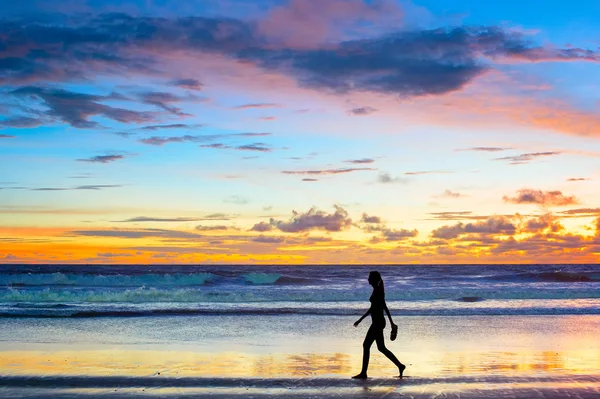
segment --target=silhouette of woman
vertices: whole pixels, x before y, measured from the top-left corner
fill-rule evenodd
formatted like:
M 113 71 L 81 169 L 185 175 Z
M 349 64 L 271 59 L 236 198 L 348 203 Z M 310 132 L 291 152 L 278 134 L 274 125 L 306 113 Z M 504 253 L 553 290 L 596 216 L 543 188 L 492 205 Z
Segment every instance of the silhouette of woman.
M 379 272 L 375 271 L 371 271 L 368 278 L 368 282 L 373 288 L 373 292 L 370 298 L 371 306 L 367 312 L 357 321 L 353 324 L 356 328 L 367 315 L 371 314 L 372 323 L 365 337 L 363 344 L 363 352 L 362 369 L 360 373 L 352 378 L 359 379 L 366 379 L 370 355 L 370 349 L 374 341 L 376 341 L 378 350 L 394 363 L 399 368 L 399 376 L 401 379 L 406 366 L 401 363 L 396 357 L 385 345 L 383 331 L 386 325 L 384 313 L 385 310 L 393 330 L 398 328 L 393 322 L 385 301 L 384 283 Z

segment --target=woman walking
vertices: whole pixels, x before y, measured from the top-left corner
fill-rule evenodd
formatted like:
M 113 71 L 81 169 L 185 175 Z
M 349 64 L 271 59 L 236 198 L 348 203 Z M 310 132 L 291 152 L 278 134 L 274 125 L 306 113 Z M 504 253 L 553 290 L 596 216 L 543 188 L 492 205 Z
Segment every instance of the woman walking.
M 367 315 L 371 314 L 372 323 L 367 333 L 363 343 L 363 352 L 362 369 L 360 373 L 352 378 L 359 379 L 366 379 L 370 355 L 370 349 L 374 341 L 376 341 L 378 350 L 394 363 L 399 368 L 399 376 L 401 379 L 406 366 L 401 363 L 396 357 L 385 345 L 383 331 L 386 325 L 384 311 L 385 311 L 389 319 L 392 329 L 392 340 L 394 340 L 397 333 L 397 326 L 393 322 L 385 301 L 384 283 L 379 272 L 375 271 L 371 271 L 368 278 L 368 282 L 373 288 L 373 292 L 370 298 L 371 306 L 367 312 L 357 321 L 353 324 L 356 328 Z

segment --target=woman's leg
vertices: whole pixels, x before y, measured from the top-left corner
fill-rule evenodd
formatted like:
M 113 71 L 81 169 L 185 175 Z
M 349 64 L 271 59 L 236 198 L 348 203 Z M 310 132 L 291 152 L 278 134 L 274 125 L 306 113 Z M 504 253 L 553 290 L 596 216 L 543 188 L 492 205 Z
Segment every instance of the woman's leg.
M 370 348 L 375 340 L 376 340 L 377 332 L 379 329 L 372 325 L 371 326 L 367 333 L 363 342 L 363 353 L 362 368 L 360 374 L 352 378 L 366 378 L 370 355 Z
M 405 367 L 396 357 L 385 345 L 384 338 L 383 329 L 379 330 L 375 338 L 377 345 L 378 350 L 382 353 L 389 359 L 398 367 L 400 371 L 401 376 Z

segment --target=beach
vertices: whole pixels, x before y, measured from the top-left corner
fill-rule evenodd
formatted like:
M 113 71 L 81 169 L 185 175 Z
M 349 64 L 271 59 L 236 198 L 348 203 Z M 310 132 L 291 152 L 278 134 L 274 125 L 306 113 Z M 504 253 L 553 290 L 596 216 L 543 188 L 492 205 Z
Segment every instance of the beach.
M 403 381 L 393 377 L 398 373 L 392 364 L 373 348 L 368 381 L 356 381 L 348 378 L 360 369 L 361 345 L 366 326 L 352 327 L 353 318 L 346 316 L 268 316 L 262 317 L 234 316 L 222 317 L 216 316 L 128 318 L 58 319 L 5 319 L 0 337 L 2 386 L 0 393 L 2 397 L 77 396 L 125 396 L 132 395 L 165 396 L 264 397 L 430 397 L 443 394 L 448 397 L 566 397 L 566 393 L 596 398 L 600 391 L 600 343 L 596 335 L 600 328 L 600 315 L 581 316 L 503 316 L 437 317 L 405 316 L 396 319 L 401 326 L 398 340 L 387 345 L 408 366 Z
M 231 397 L 432 398 L 497 398 L 550 398 L 569 397 L 592 398 L 600 396 L 600 306 L 594 296 L 596 281 L 568 281 L 595 279 L 595 269 L 564 272 L 549 283 L 547 273 L 544 282 L 520 275 L 493 284 L 500 271 L 506 277 L 507 269 L 471 269 L 454 277 L 455 283 L 444 291 L 430 292 L 441 271 L 420 272 L 419 278 L 409 277 L 411 269 L 387 270 L 389 305 L 395 322 L 400 326 L 398 340 L 389 342 L 389 325 L 385 331 L 387 346 L 408 366 L 401 381 L 393 364 L 372 346 L 369 379 L 360 382 L 349 378 L 360 370 L 363 339 L 370 322 L 367 318 L 357 329 L 351 325 L 368 307 L 368 286 L 352 302 L 348 292 L 363 286 L 364 268 L 332 271 L 328 276 L 321 268 L 319 275 L 327 280 L 322 285 L 299 281 L 307 272 L 277 270 L 277 276 L 252 275 L 252 279 L 269 279 L 258 284 L 236 281 L 237 271 L 229 271 L 220 283 L 215 277 L 212 284 L 187 286 L 186 290 L 227 293 L 238 302 L 182 301 L 165 303 L 140 300 L 139 287 L 131 286 L 132 275 L 115 274 L 110 278 L 89 274 L 59 272 L 27 275 L 4 272 L 5 281 L 21 281 L 4 290 L 0 335 L 0 397 Z M 183 275 L 197 281 L 199 276 L 182 273 L 188 269 L 158 277 L 145 274 L 134 278 L 155 281 L 153 296 L 181 295 Z M 461 300 L 440 299 L 438 294 L 454 290 L 450 296 Z M 263 300 L 270 293 L 277 299 L 286 294 L 285 302 Z M 307 293 L 330 301 L 307 302 Z M 131 298 L 128 303 L 113 301 L 118 296 Z M 53 276 L 54 286 L 48 288 L 49 276 Z M 37 282 L 26 287 L 22 279 Z M 423 299 L 424 292 L 436 298 Z M 287 283 L 275 284 L 282 276 Z M 25 297 L 38 301 L 22 302 Z

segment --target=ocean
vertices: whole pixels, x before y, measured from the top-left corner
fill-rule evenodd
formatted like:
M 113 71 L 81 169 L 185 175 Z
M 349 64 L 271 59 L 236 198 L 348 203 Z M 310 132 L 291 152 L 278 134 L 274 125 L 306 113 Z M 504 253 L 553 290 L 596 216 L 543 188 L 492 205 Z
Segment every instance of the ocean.
M 323 266 L 253 266 L 57 265 L 2 265 L 0 269 L 0 317 L 70 318 L 81 317 L 145 317 L 207 315 L 358 315 L 364 312 L 371 290 L 366 280 L 370 270 L 380 270 L 384 280 L 388 305 L 394 315 L 424 316 L 429 315 L 505 315 L 600 314 L 600 265 L 496 265 L 410 266 L 376 265 L 352 266 L 339 265 Z
M 523 398 L 600 397 L 600 265 L 524 265 L 418 266 L 364 265 L 300 266 L 0 265 L 0 397 L 169 397 L 254 398 L 424 398 L 441 397 L 486 398 L 508 397 Z M 372 345 L 368 381 L 358 381 L 348 378 L 360 371 L 363 339 L 371 321 L 367 318 L 357 328 L 352 325 L 368 308 L 371 289 L 366 279 L 370 270 L 379 270 L 384 280 L 388 306 L 399 329 L 398 340 L 389 341 L 389 325 L 385 332 L 386 345 L 407 367 L 403 381 L 395 378 L 399 370 Z

